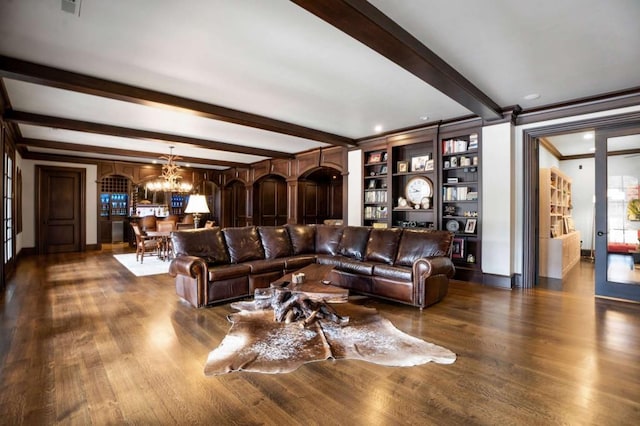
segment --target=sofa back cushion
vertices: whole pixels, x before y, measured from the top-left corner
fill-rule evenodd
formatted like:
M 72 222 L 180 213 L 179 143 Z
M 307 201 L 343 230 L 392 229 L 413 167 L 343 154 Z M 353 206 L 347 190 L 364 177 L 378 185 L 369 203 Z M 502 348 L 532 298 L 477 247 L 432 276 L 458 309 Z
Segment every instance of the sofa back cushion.
M 453 239 L 453 233 L 441 230 L 415 230 L 405 229 L 402 234 L 395 262 L 395 266 L 411 266 L 416 259 L 443 256 L 449 257 L 450 256 Z
M 230 263 L 230 258 L 226 248 L 224 237 L 219 227 L 214 228 L 177 231 L 173 231 L 171 239 L 172 245 L 175 256 L 186 255 L 202 257 L 208 264 L 216 265 L 217 264 L 226 264 Z
M 349 226 L 344 228 L 338 249 L 338 254 L 358 260 L 364 260 L 365 252 L 370 232 L 370 228 L 361 226 Z
M 260 236 L 266 259 L 273 259 L 290 256 L 292 255 L 292 248 L 291 243 L 287 229 L 285 227 L 267 226 L 259 226 L 258 231 Z
M 388 264 L 393 264 L 396 257 L 399 242 L 402 232 L 402 228 L 394 228 L 390 229 L 372 229 L 370 233 L 366 248 L 364 261 L 382 262 Z
M 342 226 L 322 225 L 316 225 L 316 253 L 319 254 L 335 255 L 338 253 L 338 249 L 344 228 Z
M 231 263 L 239 263 L 254 260 L 264 259 L 264 250 L 256 227 L 252 226 L 246 226 L 248 227 L 226 228 L 223 231 L 231 260 Z
M 316 227 L 314 226 L 291 224 L 287 224 L 286 227 L 288 230 L 294 254 L 296 255 L 305 254 L 314 254 L 316 245 Z

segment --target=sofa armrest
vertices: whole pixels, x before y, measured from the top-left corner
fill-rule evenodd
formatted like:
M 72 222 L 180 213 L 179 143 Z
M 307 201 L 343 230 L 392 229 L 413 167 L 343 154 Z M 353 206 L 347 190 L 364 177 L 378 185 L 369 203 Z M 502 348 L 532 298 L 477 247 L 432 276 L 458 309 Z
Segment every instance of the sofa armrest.
M 448 281 L 455 273 L 455 268 L 450 258 L 443 256 L 428 258 L 419 258 L 413 264 L 414 299 L 421 309 L 432 304 L 436 303 L 444 298 L 448 291 Z
M 202 258 L 195 256 L 180 255 L 172 259 L 169 269 L 169 274 L 172 276 L 181 275 L 185 275 L 193 278 L 197 278 L 203 274 L 206 278 L 207 268 L 206 262 Z
M 416 259 L 413 264 L 413 276 L 416 278 L 422 277 L 427 278 L 430 276 L 439 275 L 444 275 L 451 279 L 455 273 L 455 268 L 450 258 L 442 256 L 443 257 L 423 258 Z

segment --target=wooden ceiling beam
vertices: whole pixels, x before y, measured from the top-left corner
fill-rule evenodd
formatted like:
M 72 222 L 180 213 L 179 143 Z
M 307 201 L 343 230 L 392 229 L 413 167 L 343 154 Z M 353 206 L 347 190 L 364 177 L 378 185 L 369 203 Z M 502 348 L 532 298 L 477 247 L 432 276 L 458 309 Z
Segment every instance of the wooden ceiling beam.
M 486 120 L 493 120 L 502 118 L 501 108 L 485 94 L 457 71 L 400 26 L 368 2 L 364 0 L 290 0 L 296 4 L 359 41 L 424 81 L 479 116 Z
M 153 160 L 157 159 L 163 153 L 153 153 L 146 151 L 126 150 L 92 145 L 88 145 L 29 138 L 24 138 L 17 143 L 17 147 L 29 147 L 88 153 L 130 157 L 145 158 Z M 213 160 L 191 157 L 180 156 L 180 163 L 211 165 L 226 167 L 245 167 L 248 165 L 244 163 L 216 160 Z M 97 160 L 103 161 L 101 158 Z
M 76 73 L 0 55 L 0 76 L 17 80 L 113 99 L 149 106 L 171 107 L 192 114 L 211 119 L 274 132 L 330 144 L 348 147 L 356 146 L 356 142 L 352 139 L 338 135 L 258 115 L 182 97 Z
M 97 134 L 136 139 L 152 139 L 178 143 L 188 144 L 195 147 L 266 157 L 287 159 L 294 158 L 293 154 L 278 151 L 249 147 L 226 143 L 169 134 L 159 132 L 135 129 L 104 124 L 42 115 L 11 110 L 5 112 L 4 117 L 5 121 L 13 123 L 34 125 Z

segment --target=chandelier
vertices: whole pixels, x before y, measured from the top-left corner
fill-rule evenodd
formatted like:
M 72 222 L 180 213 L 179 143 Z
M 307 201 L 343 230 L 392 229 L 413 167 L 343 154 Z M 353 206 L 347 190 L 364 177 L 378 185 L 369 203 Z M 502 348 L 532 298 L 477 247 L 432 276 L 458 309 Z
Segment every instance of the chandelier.
M 146 189 L 153 191 L 176 192 L 190 192 L 192 188 L 192 184 L 185 182 L 180 182 L 183 177 L 179 175 L 180 167 L 174 162 L 182 158 L 174 155 L 172 153 L 174 146 L 170 146 L 170 154 L 161 156 L 161 159 L 166 160 L 166 164 L 162 164 L 162 173 L 159 180 L 148 182 L 146 185 Z

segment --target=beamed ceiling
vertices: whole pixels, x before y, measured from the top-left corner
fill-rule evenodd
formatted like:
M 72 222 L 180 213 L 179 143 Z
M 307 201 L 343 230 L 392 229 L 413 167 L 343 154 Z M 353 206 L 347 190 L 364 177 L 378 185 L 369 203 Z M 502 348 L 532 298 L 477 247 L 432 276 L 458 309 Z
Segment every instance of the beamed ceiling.
M 249 164 L 269 158 L 290 158 L 303 151 L 332 146 L 354 147 L 363 139 L 400 130 L 468 117 L 479 117 L 488 123 L 502 118 L 503 112 L 518 105 L 526 111 L 586 98 L 639 89 L 640 85 L 640 2 L 633 0 L 542 0 L 529 2 L 422 0 L 292 0 L 195 0 L 187 2 L 77 0 L 71 14 L 60 6 L 74 3 L 62 0 L 18 1 L 0 0 L 0 72 L 3 100 L 3 118 L 17 131 L 19 152 L 26 158 L 126 160 L 147 163 L 169 152 L 169 146 L 193 167 L 221 169 Z

